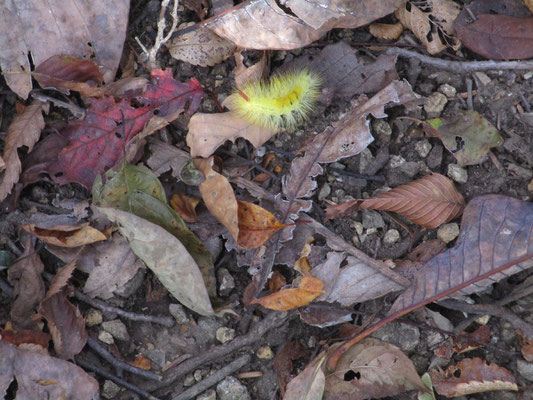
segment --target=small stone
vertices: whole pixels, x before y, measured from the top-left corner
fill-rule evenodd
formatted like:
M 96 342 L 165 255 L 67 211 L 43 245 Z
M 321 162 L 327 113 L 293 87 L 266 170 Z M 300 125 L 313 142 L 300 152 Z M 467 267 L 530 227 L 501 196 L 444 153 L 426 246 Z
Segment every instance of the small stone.
M 358 233 L 356 234 L 360 235 L 364 232 L 363 231 L 364 228 L 362 223 L 357 221 L 352 221 L 350 225 L 352 229 L 353 229 Z
M 399 170 L 409 177 L 412 178 L 420 171 L 420 165 L 416 162 L 411 162 L 413 161 L 409 162 L 406 162 L 402 164 L 399 168 Z
M 432 93 L 426 100 L 424 105 L 424 109 L 430 118 L 439 117 L 448 101 L 444 94 L 437 92 Z
M 359 173 L 362 174 L 366 174 L 368 173 L 367 169 L 372 163 L 374 159 L 374 157 L 371 152 L 368 148 L 366 148 L 360 153 L 359 164 Z
M 217 280 L 219 284 L 219 294 L 222 296 L 227 296 L 235 287 L 235 281 L 233 277 L 226 268 L 219 268 L 217 271 Z
M 422 139 L 424 140 L 420 140 L 415 143 L 415 150 L 419 155 L 422 158 L 426 158 L 429 154 L 432 148 L 432 146 L 428 140 L 426 139 Z
M 441 85 L 438 89 L 439 92 L 445 95 L 448 99 L 452 99 L 456 96 L 457 92 L 456 88 L 450 85 L 450 84 L 444 83 L 446 84 Z
M 435 169 L 439 168 L 442 162 L 443 152 L 443 147 L 438 144 L 434 146 L 430 152 L 426 161 L 427 165 L 430 169 Z
M 219 342 L 224 343 L 228 342 L 234 339 L 235 335 L 235 330 L 230 328 L 222 327 L 216 330 L 216 338 Z
M 332 167 L 340 170 L 345 170 L 346 168 L 347 167 L 343 164 L 339 162 L 335 162 L 329 165 Z
M 261 359 L 266 359 L 268 360 L 274 358 L 274 354 L 272 350 L 269 346 L 262 346 L 257 350 L 256 355 L 257 357 Z
M 90 309 L 87 314 L 85 319 L 87 327 L 90 327 L 98 325 L 102 323 L 103 319 L 102 314 L 99 310 L 95 309 Z
M 247 388 L 242 384 L 233 376 L 228 376 L 222 381 L 218 384 L 216 390 L 220 400 L 251 400 L 251 398 Z
M 331 188 L 329 184 L 327 183 L 325 183 L 321 188 L 318 194 L 318 200 L 321 201 L 325 200 L 330 194 L 331 192 Z
M 198 382 L 202 380 L 203 378 L 202 370 L 198 369 L 193 372 L 193 376 L 196 382 Z
M 363 236 L 361 235 L 354 235 L 352 238 L 352 242 L 355 246 L 359 248 L 360 244 L 361 246 L 360 236 Z M 366 235 L 365 236 L 366 238 Z
M 385 223 L 382 216 L 377 211 L 371 210 L 363 210 L 362 215 L 362 223 L 363 227 L 367 229 L 372 228 L 383 228 L 385 227 Z
M 189 320 L 183 306 L 179 304 L 177 304 L 173 303 L 169 305 L 169 312 L 175 319 L 178 324 L 184 324 L 188 322 Z
M 386 233 L 383 238 L 383 242 L 386 244 L 391 245 L 397 242 L 400 238 L 400 234 L 398 230 L 394 229 L 389 229 Z
M 418 328 L 414 326 L 400 323 L 390 323 L 373 333 L 372 336 L 386 342 L 388 342 L 399 347 L 405 351 L 413 351 L 420 342 L 420 332 Z
M 183 384 L 185 387 L 189 387 L 196 383 L 196 381 L 193 375 L 191 374 L 190 374 L 185 377 Z
M 261 157 L 263 157 L 266 153 L 266 148 L 263 146 L 262 146 L 256 149 L 256 156 Z M 223 64 L 218 64 L 221 65 Z
M 466 169 L 460 167 L 459 165 L 455 164 L 450 164 L 448 165 L 447 174 L 448 176 L 458 183 L 466 183 L 468 180 L 468 174 L 466 170 Z
M 390 168 L 394 169 L 399 167 L 407 161 L 401 156 L 397 155 L 392 155 L 389 160 L 389 164 L 388 162 Z
M 533 71 L 529 71 L 527 72 L 523 75 L 523 79 L 526 80 L 528 80 L 532 78 L 533 76 Z
M 345 191 L 342 189 L 336 189 L 334 193 L 335 196 L 338 200 L 338 202 L 343 202 L 346 194 L 345 195 Z
M 196 400 L 216 400 L 216 391 L 212 389 L 210 389 L 205 392 L 197 397 L 196 396 Z
M 98 335 L 98 339 L 102 342 L 108 344 L 113 344 L 114 342 L 113 336 L 108 332 L 103 330 L 101 330 Z
M 527 380 L 532 381 L 533 381 L 533 363 L 530 363 L 520 359 L 518 359 L 517 362 L 517 368 L 518 372 L 521 376 Z
M 102 323 L 102 328 L 106 331 L 110 333 L 115 339 L 123 341 L 130 341 L 130 336 L 124 323 L 118 319 L 115 320 L 107 321 Z
M 474 72 L 473 75 L 477 80 L 480 85 L 484 86 L 488 85 L 491 81 L 491 79 L 486 73 L 482 72 Z
M 532 193 L 533 193 L 533 179 L 529 182 L 528 187 L 528 191 Z
M 102 390 L 102 396 L 106 399 L 111 399 L 115 397 L 121 390 L 121 387 L 109 380 L 105 380 Z
M 151 361 L 153 366 L 158 368 L 159 369 L 163 368 L 165 366 L 166 362 L 166 355 L 164 351 L 159 349 L 154 349 L 146 352 L 146 357 Z
M 377 232 L 377 228 L 371 227 L 373 228 L 368 228 L 366 231 L 366 235 L 370 235 L 378 233 Z
M 389 123 L 384 119 L 375 119 L 371 121 L 372 132 L 373 132 L 375 136 L 379 137 L 382 141 L 387 142 L 385 143 L 389 142 L 392 134 L 392 129 Z
M 512 163 L 511 163 L 507 166 L 507 170 L 511 173 L 518 178 L 526 180 L 530 180 L 533 176 L 533 172 L 529 169 L 520 166 Z
M 440 227 L 439 228 L 437 232 L 437 237 L 446 244 L 457 238 L 460 232 L 459 227 L 457 223 L 451 223 L 449 224 L 445 224 Z

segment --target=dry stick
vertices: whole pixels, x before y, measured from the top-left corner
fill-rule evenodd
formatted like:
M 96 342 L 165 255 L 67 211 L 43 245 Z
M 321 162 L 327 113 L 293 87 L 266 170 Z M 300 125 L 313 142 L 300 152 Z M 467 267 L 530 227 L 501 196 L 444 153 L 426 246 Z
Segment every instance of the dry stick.
M 385 54 L 396 55 L 406 58 L 413 58 L 419 60 L 423 63 L 449 71 L 457 73 L 466 73 L 478 71 L 495 70 L 512 70 L 533 69 L 533 60 L 505 61 L 474 61 L 470 62 L 462 61 L 452 61 L 431 57 L 410 50 L 394 47 L 386 50 Z
M 220 361 L 223 357 L 236 351 L 245 346 L 248 346 L 260 340 L 268 330 L 279 328 L 289 320 L 298 316 L 294 313 L 280 312 L 271 312 L 266 318 L 254 325 L 247 334 L 237 337 L 230 342 L 222 345 L 216 346 L 194 357 L 187 360 L 173 368 L 168 370 L 164 375 L 163 381 L 158 383 L 148 382 L 143 386 L 145 390 L 150 391 L 156 390 L 172 384 L 178 379 L 196 369 L 202 365 L 214 361 Z
M 189 400 L 194 398 L 198 395 L 217 383 L 223 379 L 227 376 L 232 374 L 237 371 L 245 365 L 249 363 L 251 359 L 250 355 L 246 354 L 236 359 L 226 366 L 215 373 L 209 376 L 193 386 L 171 400 Z
M 76 364 L 88 370 L 92 371 L 101 376 L 112 381 L 121 386 L 133 392 L 138 394 L 144 398 L 151 400 L 158 400 L 157 398 L 151 395 L 147 392 L 128 382 L 114 375 L 99 367 L 78 358 L 75 359 Z

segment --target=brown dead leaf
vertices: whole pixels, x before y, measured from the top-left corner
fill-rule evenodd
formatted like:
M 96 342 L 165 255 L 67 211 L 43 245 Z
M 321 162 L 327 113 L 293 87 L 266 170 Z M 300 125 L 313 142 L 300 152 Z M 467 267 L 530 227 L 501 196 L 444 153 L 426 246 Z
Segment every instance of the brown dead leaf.
M 18 180 L 22 169 L 20 160 L 18 156 L 18 149 L 23 146 L 28 146 L 28 152 L 32 151 L 34 145 L 39 139 L 41 132 L 45 125 L 44 119 L 41 112 L 48 113 L 49 105 L 36 100 L 24 109 L 22 114 L 16 115 L 8 128 L 5 144 L 3 156 L 6 166 L 0 187 L 0 201 L 4 200 L 9 194 L 13 186 Z
M 412 261 L 424 263 L 428 261 L 435 256 L 446 250 L 447 248 L 446 244 L 439 239 L 431 239 L 423 242 L 412 250 L 408 255 L 407 259 Z
M 0 19 L 0 66 L 9 87 L 22 98 L 26 99 L 31 89 L 30 61 L 28 57 L 31 52 L 32 65 L 39 65 L 53 55 L 68 55 L 82 59 L 92 59 L 97 64 L 102 66 L 105 80 L 112 82 L 120 60 L 126 32 L 129 12 L 129 1 L 125 0 L 114 1 L 111 8 L 106 0 L 94 0 L 89 3 L 78 1 L 60 4 L 38 1 L 27 2 L 24 7 L 19 7 L 17 1 L 4 2 Z
M 485 361 L 477 357 L 472 359 L 464 359 L 455 366 L 450 366 L 445 372 L 441 372 L 434 370 L 429 370 L 434 389 L 440 394 L 449 397 L 453 397 L 488 391 L 499 390 L 510 390 L 517 391 L 518 389 L 515 378 L 508 370 L 493 363 L 487 365 Z
M 98 398 L 99 394 L 98 382 L 79 367 L 69 362 L 37 352 L 20 349 L 9 343 L 0 340 L 0 388 L 0 397 L 4 397 L 14 378 L 17 384 L 16 399 L 63 399 L 92 400 Z
M 180 192 L 172 195 L 172 196 L 169 202 L 172 208 L 187 222 L 191 223 L 198 222 L 199 220 L 197 215 L 195 209 L 198 204 L 200 200 L 190 196 L 188 196 L 181 192 Z
M 273 366 L 277 375 L 281 395 L 283 398 L 285 391 L 286 384 L 291 380 L 293 367 L 292 361 L 300 359 L 306 355 L 306 348 L 297 341 L 290 341 L 277 353 L 273 360 Z
M 209 66 L 213 66 L 229 58 L 235 52 L 235 45 L 230 41 L 220 37 L 211 31 L 206 29 L 197 29 L 174 38 L 167 42 L 166 45 L 172 57 L 178 60 L 190 63 L 191 64 L 205 67 Z M 180 25 L 179 29 L 182 29 L 195 23 L 192 23 Z
M 235 82 L 237 88 L 242 88 L 245 83 L 259 80 L 265 77 L 267 71 L 269 58 L 268 56 L 268 52 L 264 51 L 259 61 L 250 67 L 246 67 L 244 64 L 244 57 L 241 52 L 236 52 L 234 56 L 236 64 L 235 73 Z
M 279 291 L 282 287 L 286 285 L 286 278 L 277 270 L 275 270 L 272 274 L 271 278 L 268 280 L 268 284 L 269 290 L 273 293 Z
M 216 219 L 226 227 L 234 239 L 238 242 L 239 234 L 239 230 L 238 203 L 232 188 L 227 178 L 213 170 L 214 158 L 210 157 L 209 159 L 204 159 L 196 158 L 194 162 L 197 169 L 204 174 L 206 180 L 198 186 L 203 200 L 207 208 Z
M 60 225 L 51 227 L 43 228 L 39 227 L 32 223 L 27 225 L 21 225 L 21 227 L 41 240 L 49 244 L 65 247 L 77 247 L 101 241 L 108 239 L 103 233 L 92 227 L 87 223 L 82 224 L 75 226 Z
M 303 371 L 288 383 L 283 400 L 322 400 L 325 383 L 325 374 L 321 368 L 326 356 L 325 352 L 322 352 L 311 362 L 307 366 Z
M 404 216 L 411 222 L 418 224 L 428 229 L 433 229 L 457 217 L 462 211 L 465 203 L 463 197 L 456 189 L 452 181 L 445 176 L 435 173 L 396 188 L 368 199 L 363 200 L 359 206 L 362 209 L 374 209 L 392 211 Z
M 207 0 L 183 0 L 183 5 L 188 9 L 195 12 L 198 17 L 202 20 L 204 19 L 206 15 L 209 8 L 209 4 Z
M 250 304 L 259 304 L 266 308 L 278 311 L 283 311 L 290 310 L 307 305 L 317 297 L 323 293 L 322 289 L 323 285 L 322 281 L 308 274 L 304 276 L 301 280 L 298 288 L 284 289 L 267 296 L 253 300 Z
M 190 153 L 192 157 L 202 157 L 206 158 L 212 155 L 216 149 L 228 140 L 234 141 L 240 137 L 247 139 L 255 147 L 259 147 L 271 138 L 276 133 L 271 129 L 252 124 L 240 117 L 234 112 L 230 112 L 211 114 L 197 113 L 192 116 L 189 122 L 186 141 L 191 150 Z
M 238 226 L 239 230 L 237 244 L 244 249 L 254 249 L 259 247 L 267 241 L 274 233 L 291 224 L 283 224 L 278 221 L 273 214 L 259 206 L 249 202 L 237 200 L 238 204 Z
M 28 330 L 0 329 L 0 338 L 1 340 L 12 344 L 22 349 L 41 352 L 43 354 L 49 354 L 48 350 L 50 339 L 50 335 L 47 333 L 35 330 Z
M 151 370 L 151 361 L 147 358 L 141 354 L 138 354 L 132 364 L 134 366 L 148 371 Z
M 472 333 L 464 333 L 454 338 L 452 342 L 447 342 L 438 348 L 434 350 L 434 355 L 450 360 L 454 353 L 460 354 L 480 348 L 489 342 L 491 335 L 490 329 L 487 325 L 482 325 Z
M 370 34 L 379 39 L 390 40 L 396 40 L 402 34 L 403 30 L 403 26 L 401 23 L 391 24 L 375 23 L 369 24 L 369 30 Z

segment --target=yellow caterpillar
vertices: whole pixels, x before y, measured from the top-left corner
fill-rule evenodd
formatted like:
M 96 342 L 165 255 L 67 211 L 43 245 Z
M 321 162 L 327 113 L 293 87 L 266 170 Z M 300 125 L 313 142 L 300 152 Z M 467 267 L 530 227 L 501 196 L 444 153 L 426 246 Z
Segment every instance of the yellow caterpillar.
M 313 109 L 319 92 L 320 82 L 318 75 L 305 69 L 276 75 L 267 82 L 259 81 L 248 83 L 233 96 L 232 107 L 238 115 L 253 124 L 269 128 L 277 132 L 284 128 L 291 131 L 305 120 Z

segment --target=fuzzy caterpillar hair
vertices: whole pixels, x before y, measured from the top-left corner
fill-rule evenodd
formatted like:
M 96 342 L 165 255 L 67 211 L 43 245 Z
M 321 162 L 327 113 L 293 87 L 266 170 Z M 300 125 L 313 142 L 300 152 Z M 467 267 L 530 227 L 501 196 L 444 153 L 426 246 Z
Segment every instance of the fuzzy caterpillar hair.
M 243 88 L 233 96 L 232 107 L 237 113 L 241 117 L 253 124 L 272 129 L 277 132 L 284 128 L 291 131 L 305 120 L 313 109 L 319 92 L 320 80 L 318 75 L 306 69 L 276 75 L 268 81 L 257 81 L 245 84 Z

